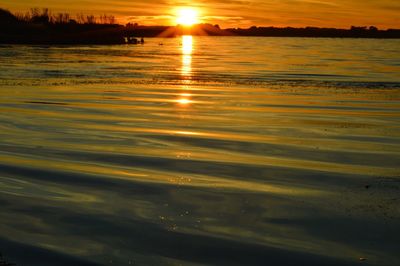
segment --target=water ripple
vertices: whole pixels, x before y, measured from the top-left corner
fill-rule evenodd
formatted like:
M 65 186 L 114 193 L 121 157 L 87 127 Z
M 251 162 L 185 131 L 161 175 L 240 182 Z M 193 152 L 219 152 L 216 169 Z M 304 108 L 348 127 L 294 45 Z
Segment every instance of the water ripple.
M 398 253 L 400 150 L 400 114 L 399 70 L 392 58 L 398 58 L 397 42 L 343 40 L 264 39 L 257 49 L 245 49 L 233 39 L 214 39 L 215 49 L 209 51 L 200 38 L 193 40 L 191 59 L 182 53 L 183 48 L 176 39 L 167 39 L 161 49 L 156 39 L 143 46 L 34 47 L 30 46 L 2 46 L 0 50 L 0 214 L 0 250 L 20 265 L 109 265 L 192 265 L 260 265 L 269 262 L 274 265 L 354 265 L 362 257 L 367 257 L 366 265 L 397 265 Z M 388 52 L 367 49 L 384 45 Z M 261 40 L 249 38 L 245 46 Z M 355 43 L 363 53 L 354 51 Z M 295 50 L 304 48 L 312 54 Z

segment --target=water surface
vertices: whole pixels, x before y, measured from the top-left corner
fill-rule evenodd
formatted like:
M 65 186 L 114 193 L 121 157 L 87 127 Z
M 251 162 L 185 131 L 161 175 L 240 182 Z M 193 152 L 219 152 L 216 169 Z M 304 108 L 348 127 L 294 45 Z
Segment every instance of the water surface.
M 208 37 L 184 37 L 173 39 L 148 39 L 144 46 L 0 46 L 0 251 L 19 265 L 265 265 L 398 265 L 400 213 L 399 205 L 400 125 L 400 56 L 398 40 Z

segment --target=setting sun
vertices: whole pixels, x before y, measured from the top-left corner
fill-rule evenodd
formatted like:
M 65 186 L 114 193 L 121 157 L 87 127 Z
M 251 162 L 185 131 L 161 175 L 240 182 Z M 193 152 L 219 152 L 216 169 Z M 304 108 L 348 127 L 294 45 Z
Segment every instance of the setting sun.
M 193 8 L 182 8 L 177 11 L 176 23 L 185 26 L 191 26 L 197 23 L 199 23 L 199 15 L 197 10 Z

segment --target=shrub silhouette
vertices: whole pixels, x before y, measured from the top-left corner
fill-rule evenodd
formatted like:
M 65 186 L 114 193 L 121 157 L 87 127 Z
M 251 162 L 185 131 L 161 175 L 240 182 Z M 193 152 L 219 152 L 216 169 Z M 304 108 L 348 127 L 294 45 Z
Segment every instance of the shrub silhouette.
M 10 11 L 0 8 L 0 23 L 1 25 L 14 24 L 18 22 L 18 21 L 17 17 L 13 15 Z

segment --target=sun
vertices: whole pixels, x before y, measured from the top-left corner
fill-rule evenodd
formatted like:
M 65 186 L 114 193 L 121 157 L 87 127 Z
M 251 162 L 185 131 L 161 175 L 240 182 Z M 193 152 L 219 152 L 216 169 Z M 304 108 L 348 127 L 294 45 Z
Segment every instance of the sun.
M 179 25 L 181 25 L 189 27 L 195 24 L 199 23 L 199 15 L 197 10 L 193 8 L 182 8 L 177 11 L 176 22 Z

